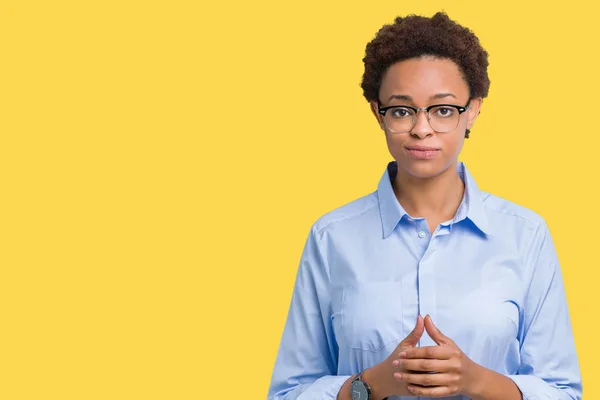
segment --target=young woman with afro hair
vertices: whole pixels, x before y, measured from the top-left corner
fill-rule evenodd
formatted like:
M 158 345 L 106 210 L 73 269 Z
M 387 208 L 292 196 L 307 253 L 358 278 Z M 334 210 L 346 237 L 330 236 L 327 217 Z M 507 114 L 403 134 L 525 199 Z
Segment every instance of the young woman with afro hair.
M 412 15 L 396 18 L 393 24 L 384 25 L 366 47 L 362 85 L 364 95 L 385 138 L 393 161 L 388 164 L 375 192 L 323 215 L 312 227 L 301 258 L 291 302 L 273 372 L 268 400 L 365 400 L 431 398 L 492 400 L 564 400 L 581 399 L 582 384 L 562 277 L 553 242 L 545 221 L 532 211 L 478 189 L 473 177 L 458 157 L 474 125 L 491 83 L 487 75 L 488 55 L 473 32 L 440 12 L 431 17 Z

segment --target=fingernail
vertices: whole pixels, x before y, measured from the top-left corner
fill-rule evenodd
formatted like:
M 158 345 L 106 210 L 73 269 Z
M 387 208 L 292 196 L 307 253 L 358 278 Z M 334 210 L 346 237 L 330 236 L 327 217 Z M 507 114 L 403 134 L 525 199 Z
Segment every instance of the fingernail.
M 400 373 L 395 373 L 394 375 L 397 379 L 401 380 L 402 378 L 402 374 Z
M 399 355 L 400 358 L 405 358 L 406 356 L 406 352 L 401 352 Z
M 398 360 L 394 360 L 393 363 L 394 366 L 397 367 L 399 366 L 400 362 Z
M 416 389 L 412 386 L 407 386 L 407 387 L 410 391 L 414 393 L 414 389 Z

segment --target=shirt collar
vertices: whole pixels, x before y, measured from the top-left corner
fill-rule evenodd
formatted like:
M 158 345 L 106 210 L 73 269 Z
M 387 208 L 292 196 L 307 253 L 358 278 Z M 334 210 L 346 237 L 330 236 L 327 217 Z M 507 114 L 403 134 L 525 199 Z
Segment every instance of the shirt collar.
M 489 234 L 489 222 L 486 215 L 483 201 L 484 197 L 484 193 L 480 191 L 472 176 L 467 169 L 463 162 L 459 162 L 457 166 L 458 173 L 465 184 L 465 190 L 462 201 L 454 218 L 450 223 L 455 223 L 468 218 L 479 230 L 485 234 Z M 396 176 L 398 167 L 396 162 L 392 161 L 388 165 L 378 185 L 377 193 L 384 238 L 390 235 L 404 216 L 408 214 L 398 201 L 393 190 L 392 183 Z

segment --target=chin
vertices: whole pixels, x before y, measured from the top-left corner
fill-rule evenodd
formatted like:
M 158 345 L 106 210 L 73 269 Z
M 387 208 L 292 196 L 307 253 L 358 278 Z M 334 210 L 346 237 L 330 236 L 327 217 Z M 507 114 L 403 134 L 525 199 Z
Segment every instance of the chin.
M 425 161 L 405 160 L 398 160 L 399 173 L 401 171 L 410 176 L 414 178 L 423 179 L 428 179 L 436 177 L 440 175 L 446 171 L 449 166 L 442 163 L 437 162 L 433 162 L 430 160 Z

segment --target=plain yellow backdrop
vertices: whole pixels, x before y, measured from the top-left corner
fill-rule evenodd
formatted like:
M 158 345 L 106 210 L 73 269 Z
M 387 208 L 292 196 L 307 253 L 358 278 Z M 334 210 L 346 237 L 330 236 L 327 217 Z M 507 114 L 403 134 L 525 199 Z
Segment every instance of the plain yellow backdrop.
M 441 9 L 476 33 L 490 54 L 491 91 L 462 156 L 482 189 L 532 208 L 547 219 L 556 244 L 563 270 L 587 399 L 600 398 L 596 318 L 598 266 L 597 257 L 599 129 L 595 99 L 600 91 L 597 64 L 598 6 L 581 0 L 553 5 L 547 2 L 432 1 L 428 2 L 268 1 L 243 2 L 151 1 L 0 1 L 0 399 L 265 399 L 300 257 L 311 224 L 324 213 L 374 190 L 389 158 L 385 143 L 359 87 L 365 45 L 382 25 L 409 13 L 429 15 Z

